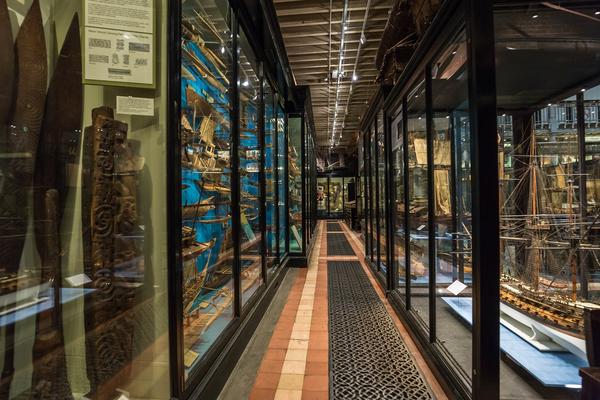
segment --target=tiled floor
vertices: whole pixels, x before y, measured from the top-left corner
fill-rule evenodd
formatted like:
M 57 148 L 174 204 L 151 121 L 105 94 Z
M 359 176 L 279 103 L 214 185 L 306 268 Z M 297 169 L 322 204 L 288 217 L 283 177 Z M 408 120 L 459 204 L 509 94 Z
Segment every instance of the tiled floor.
M 325 222 L 321 222 L 318 227 L 317 236 L 320 240 L 316 242 L 308 268 L 299 271 L 263 358 L 249 399 L 264 400 L 306 399 L 311 400 L 329 399 L 329 352 L 327 274 L 327 261 L 342 260 L 360 261 L 395 322 L 406 344 L 413 354 L 416 362 L 437 399 L 447 398 L 403 326 L 392 310 L 365 264 L 362 255 L 362 250 L 358 237 L 343 224 L 343 230 L 357 256 L 327 256 L 327 231 Z
M 258 373 L 250 398 L 259 400 L 278 399 L 328 399 L 328 340 L 326 260 L 321 261 L 322 251 L 326 251 L 326 230 L 320 226 L 318 234 L 322 238 L 315 246 L 308 268 L 300 271 L 276 326 Z

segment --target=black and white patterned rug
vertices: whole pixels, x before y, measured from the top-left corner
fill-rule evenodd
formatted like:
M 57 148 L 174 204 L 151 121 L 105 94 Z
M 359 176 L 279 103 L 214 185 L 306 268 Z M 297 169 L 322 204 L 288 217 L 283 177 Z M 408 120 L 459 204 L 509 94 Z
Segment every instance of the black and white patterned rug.
M 359 262 L 337 261 L 328 261 L 329 326 L 330 354 L 330 398 L 335 400 L 348 399 L 403 399 L 408 400 L 433 399 L 430 389 L 416 366 L 393 321 L 368 279 Z

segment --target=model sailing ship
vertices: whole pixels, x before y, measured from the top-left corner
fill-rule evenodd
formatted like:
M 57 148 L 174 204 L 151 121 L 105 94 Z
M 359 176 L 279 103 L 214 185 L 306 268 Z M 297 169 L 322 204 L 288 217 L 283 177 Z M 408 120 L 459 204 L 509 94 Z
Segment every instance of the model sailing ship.
M 578 276 L 587 272 L 581 270 L 587 257 L 600 248 L 592 230 L 597 229 L 600 215 L 584 218 L 577 199 L 574 162 L 547 167 L 547 157 L 541 154 L 536 138 L 536 134 L 533 130 L 527 144 L 528 154 L 513 155 L 513 159 L 522 164 L 519 176 L 514 179 L 514 189 L 505 198 L 501 198 L 501 262 L 503 266 L 500 292 L 501 302 L 534 320 L 529 325 L 533 330 L 549 337 L 580 357 L 585 358 L 584 313 L 588 310 L 599 310 L 600 305 L 580 300 L 578 294 L 581 290 Z M 525 207 L 518 205 L 519 198 L 528 201 Z M 507 179 L 502 179 L 502 185 L 511 184 Z M 504 177 L 503 164 L 499 176 Z M 518 154 L 520 143 L 513 151 Z M 512 314 L 507 308 L 506 313 Z

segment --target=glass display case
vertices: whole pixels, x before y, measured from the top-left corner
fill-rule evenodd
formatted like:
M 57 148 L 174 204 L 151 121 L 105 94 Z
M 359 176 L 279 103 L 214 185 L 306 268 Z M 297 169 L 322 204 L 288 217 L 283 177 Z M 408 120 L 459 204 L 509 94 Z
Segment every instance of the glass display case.
M 247 340 L 253 332 L 235 333 L 246 329 L 245 319 L 262 317 L 256 310 L 265 308 L 286 271 L 289 227 L 288 202 L 293 201 L 298 212 L 302 210 L 302 198 L 288 199 L 288 172 L 298 175 L 303 167 L 299 159 L 290 170 L 288 164 L 288 131 L 286 111 L 283 107 L 292 91 L 270 75 L 282 66 L 269 64 L 250 30 L 243 29 L 244 11 L 236 9 L 226 0 L 204 0 L 192 2 L 181 2 L 181 67 L 179 128 L 180 132 L 180 181 L 175 183 L 180 192 L 179 228 L 181 255 L 177 262 L 173 290 L 180 293 L 179 302 L 174 302 L 174 340 L 177 344 L 177 368 L 184 377 L 175 386 L 176 397 L 195 397 L 200 389 L 205 397 L 212 397 L 213 387 L 197 384 L 229 371 L 219 360 L 222 352 L 232 351 L 228 345 L 233 340 Z M 291 156 L 299 158 L 299 149 Z
M 171 139 L 167 137 L 167 17 L 168 1 L 159 0 L 141 6 L 144 15 L 130 20 L 143 26 L 138 33 L 124 32 L 112 14 L 99 23 L 81 1 L 0 1 L 0 358 L 1 362 L 0 399 L 80 398 L 114 400 L 125 392 L 136 398 L 170 398 L 170 382 L 168 329 L 167 218 L 165 213 L 168 176 L 167 151 Z M 131 12 L 128 3 L 114 5 L 115 12 Z M 122 46 L 113 56 L 104 49 Z M 105 61 L 111 68 L 96 68 Z
M 393 269 L 382 283 L 396 309 L 455 391 L 465 398 L 576 399 L 584 377 L 593 381 L 598 354 L 595 345 L 600 335 L 589 321 L 600 312 L 598 248 L 600 250 L 598 190 L 599 79 L 597 2 L 563 3 L 496 1 L 493 7 L 474 0 L 445 2 L 420 47 L 383 103 L 371 102 L 361 127 L 362 165 L 361 182 L 365 184 L 364 228 L 374 237 L 381 237 L 381 211 L 392 226 L 385 241 Z M 392 148 L 383 154 L 385 180 L 381 182 L 380 153 L 374 150 L 373 122 L 382 109 L 389 134 L 381 144 Z M 375 271 L 380 253 L 368 237 L 364 247 Z M 374 207 L 387 188 L 388 210 Z
M 343 177 L 330 177 L 328 184 L 328 193 L 327 197 L 328 201 L 328 211 L 330 217 L 341 217 L 343 210 L 344 201 L 343 194 Z
M 408 196 L 408 191 L 405 190 L 405 183 L 406 171 L 408 171 L 408 159 L 405 160 L 405 153 L 404 149 L 409 147 L 405 145 L 405 122 L 402 104 L 391 118 L 390 143 L 391 143 L 392 165 L 392 172 L 390 176 L 392 186 L 392 190 L 390 194 L 392 207 L 389 213 L 393 236 L 392 236 L 389 244 L 392 248 L 392 260 L 394 260 L 392 279 L 396 281 L 396 287 L 402 298 L 405 302 L 410 300 L 406 298 L 406 293 L 407 281 L 411 281 L 410 270 L 405 266 L 410 262 L 408 249 L 410 245 L 407 227 L 408 215 L 406 208 Z
M 275 110 L 275 94 L 269 82 L 265 80 L 263 84 L 264 102 L 264 138 L 264 157 L 265 185 L 266 189 L 265 193 L 266 209 L 266 244 L 267 264 L 268 270 L 273 270 L 277 264 L 278 255 L 277 238 L 277 210 L 275 202 L 277 192 L 275 174 L 276 170 L 274 146 L 276 145 L 277 125 Z
M 312 249 L 312 235 L 316 227 L 317 209 L 317 201 L 316 165 L 314 145 L 314 123 L 310 101 L 310 89 L 304 85 L 294 88 L 295 97 L 297 101 L 292 111 L 287 113 L 288 134 L 286 147 L 287 151 L 287 187 L 285 191 L 287 195 L 286 213 L 282 212 L 281 217 L 289 220 L 289 229 L 287 233 L 289 239 L 289 254 L 292 265 L 299 266 L 306 266 L 309 255 Z
M 278 27 L 261 4 L 250 12 L 264 14 L 254 20 L 244 6 L 227 0 L 110 2 L 99 1 L 0 0 L 0 257 L 0 399 L 117 399 L 215 398 L 232 366 L 221 360 L 238 359 L 256 324 L 267 307 L 287 270 L 291 220 L 299 223 L 300 246 L 307 248 L 315 227 L 316 205 L 305 201 L 315 193 L 314 124 L 305 117 L 307 137 L 288 141 L 287 105 L 295 103 L 287 60 L 281 58 L 283 44 L 272 36 L 256 38 L 258 19 L 263 29 L 278 33 Z M 263 46 L 278 51 L 266 57 Z M 288 207 L 301 214 L 288 218 Z M 126 22 L 115 16 L 128 15 Z
M 278 250 L 279 258 L 283 259 L 287 252 L 286 240 L 288 233 L 288 229 L 282 228 L 288 226 L 288 185 L 289 179 L 288 172 L 288 158 L 287 153 L 288 147 L 286 129 L 286 120 L 282 105 L 277 105 L 277 118 L 276 122 L 277 126 L 277 179 L 278 195 L 277 199 L 278 219 L 278 227 L 280 227 L 278 231 Z
M 241 30 L 238 45 L 238 53 L 239 57 L 238 70 L 239 111 L 240 115 L 239 124 L 238 161 L 240 196 L 240 228 L 239 233 L 240 253 L 242 308 L 264 281 L 262 275 L 262 266 L 263 262 L 261 241 L 262 237 L 261 230 L 262 218 L 264 218 L 260 204 L 261 191 L 260 186 L 260 170 L 261 152 L 259 127 L 260 87 L 260 81 L 257 74 L 257 61 L 247 37 L 245 33 Z
M 229 84 L 234 68 L 231 17 L 226 1 L 216 0 L 210 7 L 200 9 L 190 4 L 188 8 L 184 7 L 182 25 L 182 74 L 181 129 L 182 135 L 181 174 L 182 206 L 181 217 L 183 277 L 182 290 L 184 363 L 186 368 L 186 376 L 203 357 L 234 317 L 234 240 L 232 228 L 232 150 L 232 137 L 233 125 L 231 113 L 233 98 Z M 251 105 L 245 105 L 244 120 L 239 121 L 241 126 L 250 129 L 253 119 Z M 244 81 L 247 95 L 256 83 L 250 75 Z M 237 71 L 244 73 L 242 65 Z
M 425 81 L 422 77 L 407 96 L 407 134 L 408 145 L 407 149 L 408 165 L 407 189 L 408 193 L 408 223 L 407 230 L 410 240 L 409 250 L 410 256 L 411 297 L 410 302 L 412 308 L 428 330 L 429 322 L 429 283 L 431 278 L 429 260 L 429 216 L 428 207 L 429 203 L 428 178 L 428 152 Z
M 387 207 L 386 203 L 387 195 L 386 187 L 385 183 L 388 170 L 387 171 L 386 157 L 385 153 L 387 149 L 384 127 L 383 109 L 377 115 L 375 126 L 376 130 L 376 136 L 373 141 L 376 145 L 377 183 L 376 181 L 377 198 L 378 236 L 377 236 L 379 248 L 378 247 L 379 257 L 377 268 L 384 277 L 387 273 L 387 229 L 388 227 L 386 215 Z
M 288 115 L 288 122 L 289 141 L 288 148 L 288 162 L 289 208 L 290 244 L 289 253 L 299 253 L 303 252 L 303 203 L 302 158 L 302 116 Z
M 328 187 L 328 177 L 317 177 L 316 195 L 317 207 L 317 212 L 320 217 L 327 215 L 329 202 L 328 198 L 329 194 Z

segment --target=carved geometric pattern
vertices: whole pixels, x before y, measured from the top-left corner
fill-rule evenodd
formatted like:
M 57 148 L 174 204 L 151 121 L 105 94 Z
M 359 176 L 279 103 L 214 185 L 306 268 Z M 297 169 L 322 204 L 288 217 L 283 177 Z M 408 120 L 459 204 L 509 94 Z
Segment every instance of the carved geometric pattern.
M 328 222 L 327 225 L 327 232 L 343 232 L 341 225 L 337 222 Z
M 330 398 L 338 400 L 347 399 L 404 399 L 408 400 L 433 399 L 430 389 L 421 375 L 390 316 L 368 279 L 359 262 L 329 261 L 328 266 L 330 368 Z
M 355 254 L 353 250 L 344 233 L 328 233 L 327 238 L 327 256 L 354 256 Z

